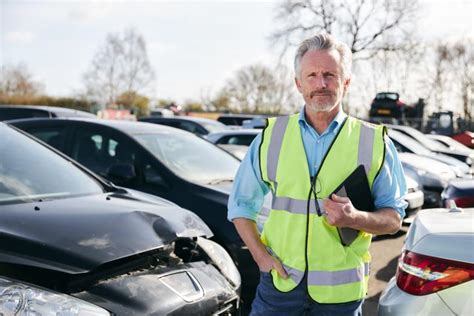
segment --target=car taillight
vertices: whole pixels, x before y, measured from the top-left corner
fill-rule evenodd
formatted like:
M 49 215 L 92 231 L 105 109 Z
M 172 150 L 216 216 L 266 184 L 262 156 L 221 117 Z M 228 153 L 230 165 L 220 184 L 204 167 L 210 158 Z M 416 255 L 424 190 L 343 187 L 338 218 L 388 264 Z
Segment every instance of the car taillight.
M 422 255 L 409 251 L 405 251 L 399 261 L 396 275 L 397 279 L 397 284 L 400 289 L 414 295 L 426 295 L 466 282 L 474 278 L 474 264 L 444 259 Z

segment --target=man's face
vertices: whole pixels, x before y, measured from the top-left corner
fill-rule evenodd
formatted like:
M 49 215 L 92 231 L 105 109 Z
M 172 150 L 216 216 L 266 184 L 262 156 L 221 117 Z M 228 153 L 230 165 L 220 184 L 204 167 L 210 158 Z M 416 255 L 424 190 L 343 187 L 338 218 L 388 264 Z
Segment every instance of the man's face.
M 312 50 L 305 54 L 301 60 L 300 74 L 295 79 L 298 90 L 302 95 L 307 105 L 312 111 L 321 112 L 328 112 L 340 104 L 345 93 L 350 83 L 350 79 L 343 79 L 340 64 L 340 57 L 338 52 L 334 50 L 324 50 L 320 51 Z

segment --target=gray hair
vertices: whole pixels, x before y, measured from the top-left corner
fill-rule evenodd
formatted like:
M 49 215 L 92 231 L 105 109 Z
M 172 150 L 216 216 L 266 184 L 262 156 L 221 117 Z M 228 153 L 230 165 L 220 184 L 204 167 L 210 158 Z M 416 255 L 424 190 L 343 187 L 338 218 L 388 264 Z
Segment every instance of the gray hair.
M 309 51 L 316 50 L 335 50 L 339 53 L 340 57 L 340 61 L 341 71 L 343 79 L 348 79 L 351 77 L 352 57 L 352 53 L 348 46 L 344 43 L 337 40 L 329 34 L 325 33 L 321 33 L 305 40 L 300 44 L 297 50 L 294 61 L 295 74 L 297 78 L 300 78 L 301 66 L 301 60 L 305 54 Z

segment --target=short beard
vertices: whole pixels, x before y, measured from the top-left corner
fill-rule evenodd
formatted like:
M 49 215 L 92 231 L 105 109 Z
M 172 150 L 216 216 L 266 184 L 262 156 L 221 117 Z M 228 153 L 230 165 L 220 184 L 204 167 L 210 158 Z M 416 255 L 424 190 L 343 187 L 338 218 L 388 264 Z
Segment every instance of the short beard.
M 329 112 L 337 106 L 337 104 L 328 103 L 322 104 L 317 104 L 313 103 L 309 105 L 309 107 L 310 111 L 315 112 Z

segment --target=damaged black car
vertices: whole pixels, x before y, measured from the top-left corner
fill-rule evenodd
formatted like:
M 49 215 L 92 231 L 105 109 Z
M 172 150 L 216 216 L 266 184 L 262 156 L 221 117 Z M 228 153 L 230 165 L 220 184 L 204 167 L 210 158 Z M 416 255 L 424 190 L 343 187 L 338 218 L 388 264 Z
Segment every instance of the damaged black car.
M 141 192 L 117 187 L 95 176 L 72 160 L 6 124 L 0 124 L 0 315 L 228 315 L 238 313 L 241 281 L 240 276 L 230 256 L 220 245 L 208 239 L 212 236 L 211 231 L 197 215 L 166 200 Z

